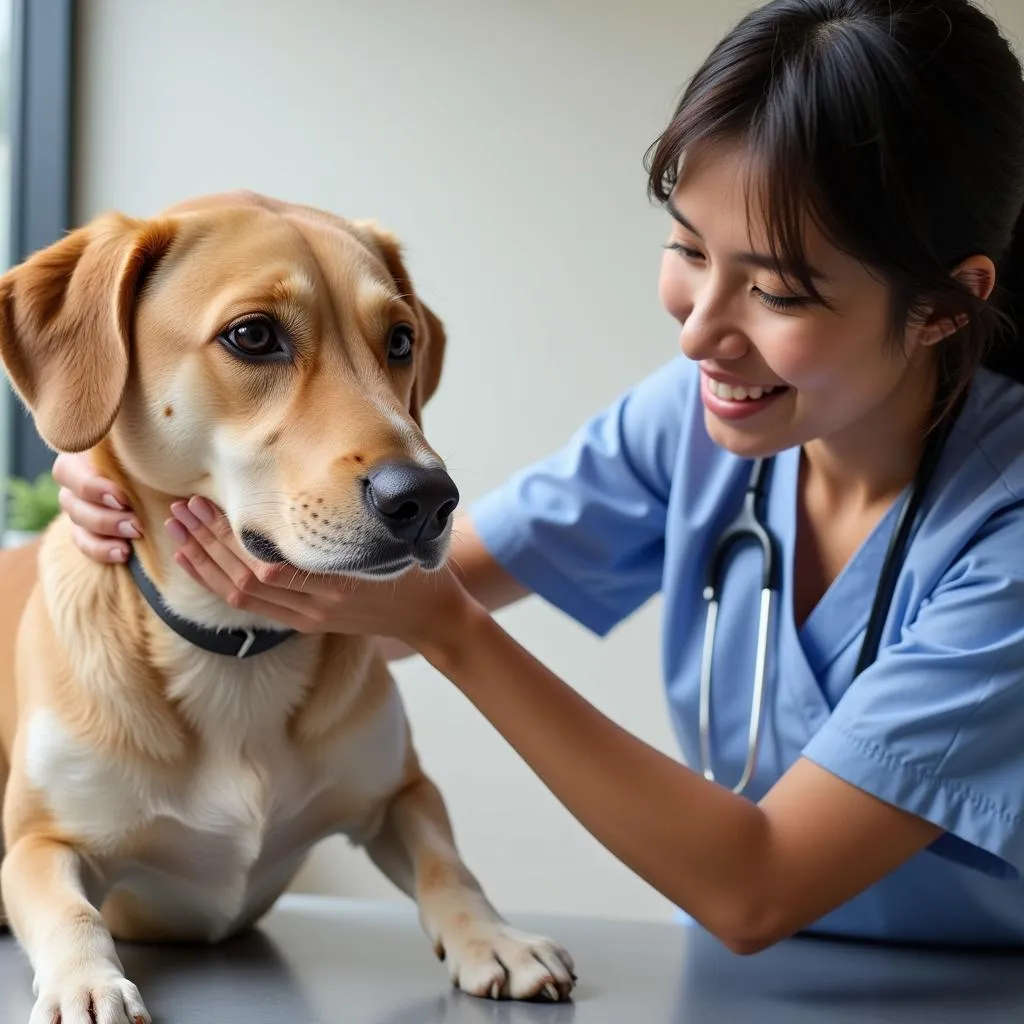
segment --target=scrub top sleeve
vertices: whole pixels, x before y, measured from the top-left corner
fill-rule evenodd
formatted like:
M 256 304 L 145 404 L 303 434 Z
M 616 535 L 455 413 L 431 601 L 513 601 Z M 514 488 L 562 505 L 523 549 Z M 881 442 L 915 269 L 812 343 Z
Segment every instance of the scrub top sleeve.
M 522 470 L 471 506 L 469 515 L 489 552 L 519 582 L 597 634 L 602 636 L 657 592 L 661 586 L 667 505 L 682 422 L 696 395 L 693 366 L 679 356 L 653 373 L 583 425 L 561 450 Z
M 941 826 L 947 833 L 932 847 L 933 852 L 998 877 L 1018 879 L 1024 869 L 1024 562 L 1024 508 L 1017 507 L 994 517 L 952 566 L 895 643 L 881 651 L 876 662 L 855 679 L 826 723 L 806 746 L 805 756 L 847 781 L 891 803 Z

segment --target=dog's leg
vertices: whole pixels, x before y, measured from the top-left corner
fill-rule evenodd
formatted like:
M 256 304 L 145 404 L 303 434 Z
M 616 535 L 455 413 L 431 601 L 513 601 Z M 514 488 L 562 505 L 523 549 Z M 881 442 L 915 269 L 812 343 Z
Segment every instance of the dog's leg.
M 389 808 L 381 831 L 367 846 L 367 853 L 384 874 L 417 902 L 421 922 L 439 958 L 445 960 L 453 983 L 470 994 L 495 998 L 528 999 L 538 997 L 556 1000 L 567 999 L 574 985 L 573 962 L 569 954 L 550 939 L 514 930 L 496 911 L 457 851 L 447 811 L 440 793 L 428 778 L 421 776 L 396 796 Z
M 69 846 L 48 837 L 29 834 L 14 841 L 0 869 L 0 882 L 12 930 L 26 952 L 34 973 L 35 1006 L 28 1024 L 150 1024 L 150 1017 L 135 986 L 126 979 L 112 939 L 97 909 L 88 900 L 83 882 L 83 865 L 79 854 Z

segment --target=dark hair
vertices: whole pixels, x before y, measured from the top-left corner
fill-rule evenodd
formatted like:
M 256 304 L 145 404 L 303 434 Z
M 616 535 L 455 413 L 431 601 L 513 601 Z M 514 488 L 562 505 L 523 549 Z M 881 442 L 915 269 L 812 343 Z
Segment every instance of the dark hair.
M 819 299 L 802 245 L 807 214 L 833 244 L 877 273 L 893 288 L 893 327 L 900 330 L 913 316 L 968 317 L 965 326 L 949 336 L 940 349 L 944 382 L 956 399 L 981 363 L 1024 383 L 1024 345 L 1014 330 L 1024 308 L 1024 82 L 1018 60 L 992 20 L 966 0 L 774 0 L 749 14 L 721 41 L 688 84 L 670 124 L 646 155 L 649 195 L 663 203 L 671 196 L 685 151 L 697 143 L 729 141 L 746 145 L 760 174 L 760 196 L 773 257 L 791 271 L 803 290 Z M 959 261 L 974 254 L 988 255 L 997 266 L 997 288 L 989 302 L 980 301 L 950 274 Z

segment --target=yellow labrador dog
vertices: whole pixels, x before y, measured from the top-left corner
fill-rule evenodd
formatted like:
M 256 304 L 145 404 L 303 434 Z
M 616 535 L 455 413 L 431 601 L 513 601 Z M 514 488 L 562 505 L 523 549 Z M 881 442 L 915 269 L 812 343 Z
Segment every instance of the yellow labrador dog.
M 0 277 L 0 358 L 44 439 L 57 451 L 93 450 L 98 465 L 128 493 L 146 528 L 129 566 L 96 565 L 75 548 L 65 518 L 56 520 L 39 546 L 5 553 L 0 561 L 0 789 L 3 795 L 2 898 L 9 924 L 30 959 L 37 999 L 30 1024 L 136 1024 L 150 1019 L 136 986 L 124 974 L 113 941 L 218 941 L 254 924 L 283 892 L 312 845 L 329 834 L 347 834 L 416 903 L 424 930 L 455 984 L 472 994 L 495 997 L 568 999 L 574 980 L 570 955 L 549 939 L 513 930 L 497 912 L 457 852 L 442 796 L 420 768 L 396 685 L 369 643 L 357 638 L 295 634 L 213 598 L 176 565 L 162 527 L 172 501 L 196 492 L 221 505 L 239 539 L 257 559 L 286 562 L 305 572 L 387 577 L 415 564 L 436 569 L 446 556 L 457 490 L 420 430 L 420 409 L 438 382 L 444 346 L 443 327 L 416 295 L 393 236 L 373 225 L 247 193 L 229 193 L 185 203 L 150 221 L 103 215 Z

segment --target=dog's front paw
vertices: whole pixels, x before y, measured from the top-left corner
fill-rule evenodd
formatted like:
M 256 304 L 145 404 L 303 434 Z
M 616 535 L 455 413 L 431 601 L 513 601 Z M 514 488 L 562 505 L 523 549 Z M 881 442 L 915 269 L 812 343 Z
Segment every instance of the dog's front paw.
M 94 970 L 87 969 L 55 978 L 53 982 L 40 984 L 29 1024 L 151 1024 L 151 1018 L 143 1003 L 137 987 L 109 966 L 104 965 Z
M 437 937 L 436 948 L 437 955 L 446 962 L 453 984 L 469 994 L 496 999 L 542 999 L 561 1001 L 568 999 L 575 983 L 574 963 L 569 953 L 549 938 L 521 932 L 503 923 L 469 921 L 452 927 Z

